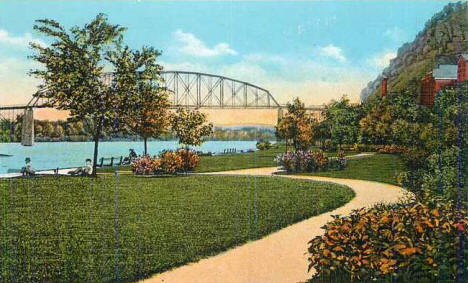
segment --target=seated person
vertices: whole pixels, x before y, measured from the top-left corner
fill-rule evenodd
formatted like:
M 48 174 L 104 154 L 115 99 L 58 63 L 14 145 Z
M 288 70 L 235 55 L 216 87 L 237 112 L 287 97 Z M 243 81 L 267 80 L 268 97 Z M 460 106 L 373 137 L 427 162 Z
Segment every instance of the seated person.
M 28 156 L 25 160 L 25 168 L 24 166 L 21 170 L 22 175 L 25 176 L 30 176 L 35 175 L 35 172 L 32 166 L 31 160 Z
M 89 159 L 86 159 L 86 164 L 84 167 L 80 167 L 74 170 L 68 172 L 68 174 L 72 175 L 73 176 L 79 175 L 82 176 L 87 176 L 91 175 L 92 171 L 91 159 L 87 158 Z
M 133 150 L 135 149 L 129 149 L 129 159 L 132 160 L 138 157 L 137 156 L 137 155 L 135 151 Z
M 124 158 L 123 163 L 124 164 L 130 164 L 136 157 L 137 159 L 137 155 L 135 151 L 133 150 L 135 149 L 129 149 L 129 156 Z

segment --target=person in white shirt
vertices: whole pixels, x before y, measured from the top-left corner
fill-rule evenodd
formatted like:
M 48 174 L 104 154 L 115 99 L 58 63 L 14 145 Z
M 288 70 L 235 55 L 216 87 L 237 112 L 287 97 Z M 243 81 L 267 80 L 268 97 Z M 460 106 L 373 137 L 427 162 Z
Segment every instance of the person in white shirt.
M 23 175 L 30 176 L 35 175 L 35 172 L 32 166 L 31 160 L 28 156 L 26 159 L 25 157 L 25 168 L 24 166 L 21 170 L 21 172 Z
M 79 175 L 82 176 L 88 176 L 92 174 L 92 166 L 91 159 L 87 158 L 89 159 L 86 159 L 86 164 L 84 167 L 80 167 L 76 169 L 69 172 L 68 173 L 73 176 Z

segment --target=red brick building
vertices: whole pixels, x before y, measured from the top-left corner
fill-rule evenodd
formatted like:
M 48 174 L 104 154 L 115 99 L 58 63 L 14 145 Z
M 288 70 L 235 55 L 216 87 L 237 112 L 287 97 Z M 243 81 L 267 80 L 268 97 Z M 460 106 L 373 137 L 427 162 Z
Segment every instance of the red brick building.
M 458 65 L 458 82 L 462 82 L 468 80 L 468 54 L 463 54 L 459 56 Z
M 420 103 L 425 106 L 432 107 L 435 102 L 435 98 L 438 91 L 445 86 L 455 84 L 458 78 L 458 69 L 460 65 L 460 61 L 458 65 L 438 65 L 440 66 L 424 76 L 421 81 L 421 88 Z M 466 70 L 466 64 L 465 67 Z

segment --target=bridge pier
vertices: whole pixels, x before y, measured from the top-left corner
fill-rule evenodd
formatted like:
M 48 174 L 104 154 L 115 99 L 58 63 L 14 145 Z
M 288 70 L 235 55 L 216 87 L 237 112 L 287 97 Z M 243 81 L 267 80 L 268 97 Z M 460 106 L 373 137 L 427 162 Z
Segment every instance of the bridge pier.
M 24 146 L 32 146 L 34 143 L 34 120 L 33 109 L 31 108 L 27 108 L 24 110 L 24 114 L 22 120 L 22 127 L 21 144 Z

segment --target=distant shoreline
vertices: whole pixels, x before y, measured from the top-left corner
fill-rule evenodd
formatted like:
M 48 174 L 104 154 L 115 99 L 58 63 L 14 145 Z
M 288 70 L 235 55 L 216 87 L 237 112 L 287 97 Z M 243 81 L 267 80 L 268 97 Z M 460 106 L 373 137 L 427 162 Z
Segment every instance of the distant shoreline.
M 91 142 L 95 142 L 92 140 L 72 141 L 70 140 L 50 140 L 46 141 L 40 140 L 42 141 L 35 141 L 35 143 L 55 143 L 68 142 L 72 143 Z M 234 141 L 236 142 L 241 141 L 245 141 L 249 142 L 258 141 L 255 139 L 208 139 L 205 141 L 224 141 L 222 142 L 230 141 Z M 143 142 L 143 140 L 123 139 L 117 139 L 113 140 L 101 140 L 98 142 Z M 148 140 L 148 142 L 158 141 L 161 142 L 176 142 L 179 140 L 175 139 L 161 140 L 153 139 L 155 140 Z M 16 141 L 14 142 L 0 142 L 0 146 L 2 144 L 21 143 Z M 272 141 L 276 141 L 276 139 L 267 139 L 265 140 Z

